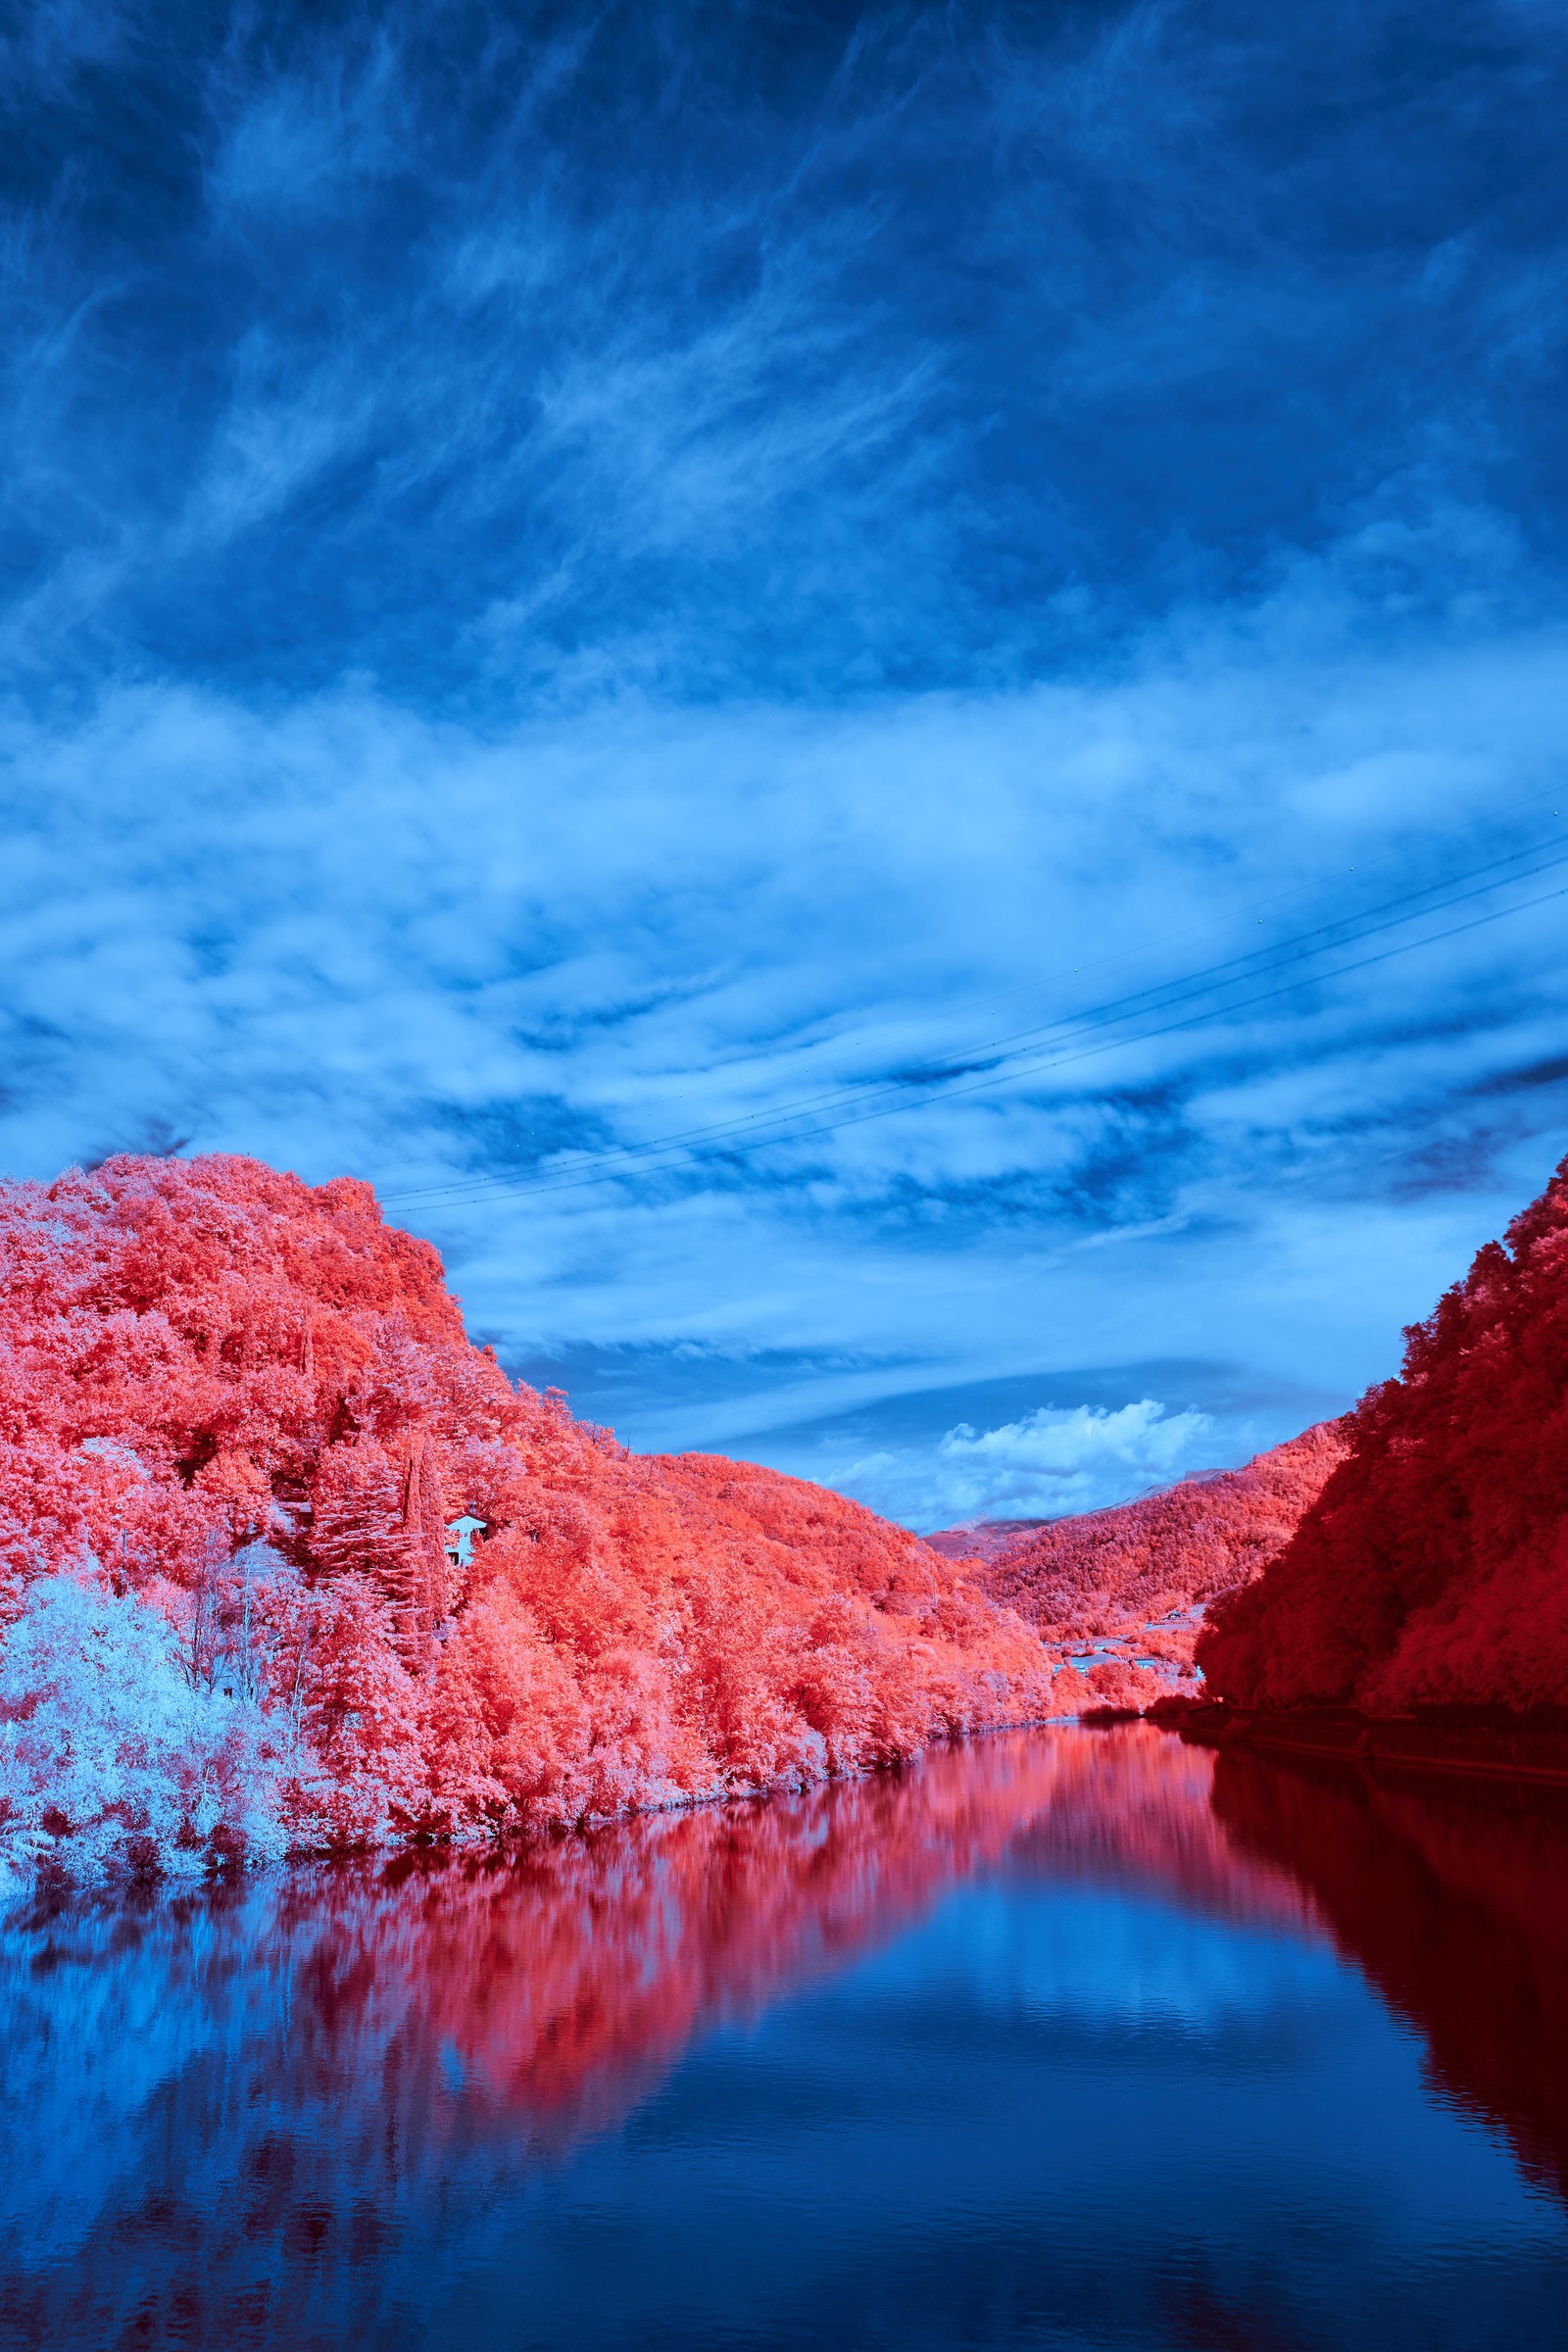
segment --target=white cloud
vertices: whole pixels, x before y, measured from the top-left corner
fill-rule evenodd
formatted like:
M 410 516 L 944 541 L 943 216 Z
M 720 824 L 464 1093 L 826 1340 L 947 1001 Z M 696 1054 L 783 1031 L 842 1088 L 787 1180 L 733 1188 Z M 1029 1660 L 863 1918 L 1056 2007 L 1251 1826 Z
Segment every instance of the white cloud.
M 912 1449 L 880 1452 L 854 1464 L 845 1481 L 850 1491 L 899 1521 L 924 1531 L 987 1519 L 1049 1518 L 1100 1508 L 1165 1485 L 1204 1463 L 1214 1425 L 1207 1414 L 1193 1409 L 1169 1414 L 1161 1403 L 1146 1398 L 1114 1410 L 1101 1407 L 1042 1408 L 1019 1419 L 980 1433 L 962 1422 L 945 1434 L 933 1452 Z

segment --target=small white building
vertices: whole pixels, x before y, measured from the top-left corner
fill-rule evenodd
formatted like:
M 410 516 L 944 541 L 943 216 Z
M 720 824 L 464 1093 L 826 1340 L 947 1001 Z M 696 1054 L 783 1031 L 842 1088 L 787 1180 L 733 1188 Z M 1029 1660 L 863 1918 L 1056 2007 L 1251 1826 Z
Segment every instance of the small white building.
M 445 1547 L 449 1558 L 457 1568 L 466 1568 L 470 1560 L 473 1542 L 478 1533 L 482 1532 L 487 1522 L 467 1512 L 447 1525 Z

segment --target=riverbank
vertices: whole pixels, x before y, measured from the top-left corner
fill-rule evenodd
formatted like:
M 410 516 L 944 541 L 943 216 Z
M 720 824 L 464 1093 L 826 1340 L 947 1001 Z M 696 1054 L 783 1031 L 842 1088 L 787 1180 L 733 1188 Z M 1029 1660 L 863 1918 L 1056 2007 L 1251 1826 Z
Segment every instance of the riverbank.
M 1195 1743 L 1219 1748 L 1240 1747 L 1360 1763 L 1389 1770 L 1568 1788 L 1568 1709 L 1551 1709 L 1525 1717 L 1498 1709 L 1444 1710 L 1413 1717 L 1370 1718 L 1350 1709 L 1262 1709 L 1176 1698 L 1155 1702 L 1147 1718 Z

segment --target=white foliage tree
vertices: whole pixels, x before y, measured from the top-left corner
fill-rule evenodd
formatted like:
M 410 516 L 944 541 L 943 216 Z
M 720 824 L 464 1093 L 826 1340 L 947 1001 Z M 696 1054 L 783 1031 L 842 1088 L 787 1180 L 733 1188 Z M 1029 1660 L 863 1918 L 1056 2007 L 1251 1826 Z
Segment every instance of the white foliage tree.
M 52 1864 L 84 1879 L 119 1870 L 199 1875 L 214 1863 L 283 1851 L 277 1799 L 283 1764 L 271 1727 L 252 1700 L 192 1680 L 178 1635 L 164 1616 L 133 1596 L 114 1597 L 88 1579 L 59 1574 L 37 1582 L 0 1648 L 0 1874 L 24 1883 Z

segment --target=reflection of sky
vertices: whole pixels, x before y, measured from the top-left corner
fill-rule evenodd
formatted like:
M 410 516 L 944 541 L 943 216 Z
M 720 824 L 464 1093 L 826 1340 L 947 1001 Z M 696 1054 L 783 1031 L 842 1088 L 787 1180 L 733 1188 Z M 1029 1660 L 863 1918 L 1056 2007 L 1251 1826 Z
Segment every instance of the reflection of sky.
M 3 551 L 5 1164 L 34 1174 L 119 1147 L 252 1150 L 317 1176 L 360 1170 L 448 1250 L 473 1324 L 643 1445 L 728 1445 L 833 1477 L 913 1516 L 1111 1499 L 1166 1466 L 1096 1439 L 1067 1470 L 1041 1455 L 1036 1410 L 1162 1405 L 1186 1464 L 1238 1458 L 1391 1368 L 1398 1333 L 1549 1170 L 1563 1118 L 1560 901 L 1368 964 L 1423 927 L 1275 972 L 1288 939 L 1544 844 L 1561 830 L 1564 24 L 1511 0 L 1262 12 L 1242 6 L 667 8 L 277 8 L 244 18 L 44 9 L 10 49 Z M 1266 967 L 1186 1028 L 999 1072 L 995 1042 L 1246 953 Z M 739 1120 L 826 1095 L 853 1110 L 872 1086 L 898 1114 L 552 1190 L 572 1155 Z M 1433 934 L 1558 885 L 1555 868 L 1426 922 Z M 928 1459 L 960 1423 L 997 1445 Z
M 1568 2223 L 1488 2128 L 1428 2083 L 1423 2038 L 1305 1917 L 1284 1869 L 1249 1861 L 1208 1810 L 1206 1759 L 1144 1731 L 975 1743 L 905 1775 L 783 1806 L 689 1817 L 712 1868 L 682 1882 L 690 1917 L 647 1928 L 640 1852 L 671 1851 L 683 1825 L 653 1822 L 470 1885 L 462 1858 L 404 1879 L 324 1872 L 89 1921 L 8 1928 L 0 2114 L 12 2159 L 0 2183 L 0 2333 L 44 2346 L 150 2338 L 182 2312 L 192 2340 L 290 2347 L 641 2346 L 1050 2344 L 1523 2347 L 1554 2345 L 1568 2280 Z M 1372 1915 L 1445 1807 L 1410 1799 L 1347 1867 Z M 1466 1987 L 1505 2094 L 1528 2064 L 1513 1969 Z M 1424 1861 L 1435 1948 L 1404 1988 L 1415 2009 L 1444 1984 L 1443 1930 L 1470 1924 L 1475 1897 Z M 1498 1914 L 1496 1940 L 1545 1958 L 1553 1942 Z M 569 2052 L 579 2034 L 593 2093 L 574 2106 Z M 662 1971 L 695 1997 L 662 2005 Z
M 1150 2029 L 1224 2039 L 1233 2052 L 1254 2032 L 1267 2034 L 1282 2014 L 1319 1999 L 1344 1974 L 1330 1952 L 1294 1935 L 1229 1925 L 1222 1935 L 1203 1916 L 1120 1891 L 1033 1886 L 1017 1883 L 990 1884 L 952 1900 L 937 1919 L 877 1964 L 878 1983 L 898 1998 L 913 1997 L 923 1986 L 942 1999 L 1029 2025 L 1087 2034 Z
M 528 2239 L 527 2265 L 551 2291 L 585 2247 L 615 2248 L 616 2278 L 595 2286 L 581 2319 L 606 2341 L 640 2309 L 710 2342 L 715 2310 L 742 2310 L 757 2342 L 1265 2344 L 1548 2344 L 1568 2276 L 1563 2221 L 1479 2129 L 1435 2106 L 1423 2082 L 1420 2044 L 1323 1945 L 1207 1923 L 1149 1901 L 1011 1885 L 955 1896 L 934 1921 L 841 1980 L 703 2047 L 613 2146 L 586 2151 Z M 460 2308 L 476 2325 L 496 2306 L 477 2294 Z M 657 2182 L 656 2219 L 645 2239 L 648 2183 Z
M 1145 1898 L 1011 1883 L 955 1895 L 935 1919 L 837 1981 L 710 2038 L 613 2140 L 590 2146 L 541 2197 L 523 2229 L 484 2232 L 484 2272 L 528 2278 L 544 2312 L 569 2299 L 584 2341 L 713 2341 L 887 2343 L 1406 2344 L 1450 2348 L 1551 2342 L 1568 2277 L 1564 2223 L 1477 2126 L 1435 2104 L 1423 2081 L 1420 2043 L 1322 1943 L 1207 1922 Z M 469 2278 L 458 2257 L 439 2342 L 502 2326 L 507 2296 Z

